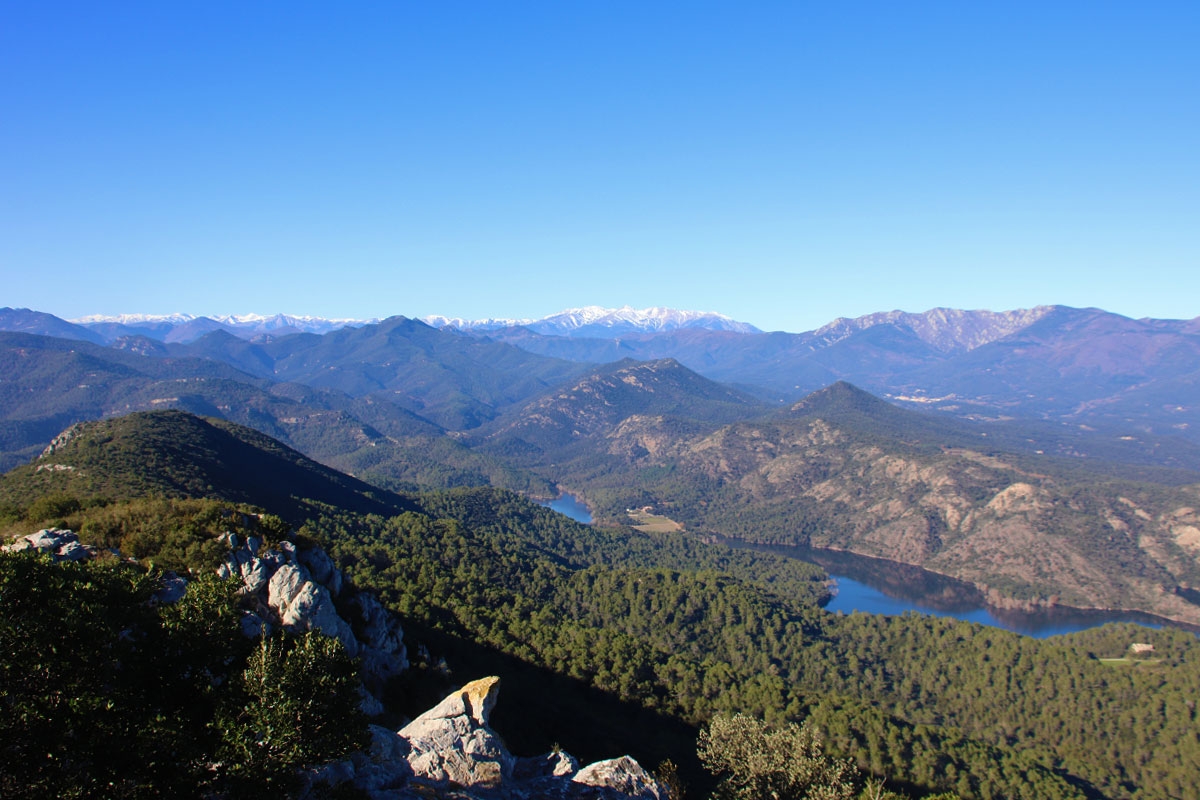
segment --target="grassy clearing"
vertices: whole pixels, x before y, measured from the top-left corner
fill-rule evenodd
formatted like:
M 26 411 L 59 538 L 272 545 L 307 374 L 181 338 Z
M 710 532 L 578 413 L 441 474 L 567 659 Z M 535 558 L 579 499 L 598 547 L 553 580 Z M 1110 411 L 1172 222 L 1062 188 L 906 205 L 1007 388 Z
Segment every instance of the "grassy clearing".
M 684 530 L 681 524 L 667 517 L 655 514 L 642 510 L 628 511 L 633 527 L 638 530 L 649 533 L 659 533 L 676 532 Z

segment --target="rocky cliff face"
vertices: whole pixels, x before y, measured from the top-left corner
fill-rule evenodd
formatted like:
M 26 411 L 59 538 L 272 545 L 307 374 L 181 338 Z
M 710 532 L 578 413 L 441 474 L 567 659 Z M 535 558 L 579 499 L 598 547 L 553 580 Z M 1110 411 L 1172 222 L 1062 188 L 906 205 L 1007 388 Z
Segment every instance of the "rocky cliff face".
M 277 625 L 293 632 L 319 631 L 340 641 L 350 656 L 362 659 L 360 675 L 364 688 L 362 708 L 370 716 L 384 711 L 379 699 L 387 680 L 408 666 L 402 630 L 398 620 L 372 595 L 364 593 L 346 594 L 344 576 L 321 548 L 299 550 L 290 542 L 281 542 L 276 549 L 265 549 L 260 539 L 249 537 L 243 541 L 230 532 L 224 538 L 230 549 L 218 572 L 223 578 L 236 577 L 242 581 L 241 592 L 252 609 L 243 620 L 244 630 L 252 636 Z
M 524 800 L 534 798 L 593 798 L 597 800 L 667 800 L 667 789 L 629 756 L 598 762 L 581 768 L 574 758 L 562 750 L 524 758 L 511 754 L 498 734 L 489 727 L 489 716 L 498 698 L 499 679 L 491 676 L 467 684 L 396 732 L 373 725 L 371 748 L 311 774 L 306 797 L 324 787 L 350 785 L 378 800 L 404 800 L 437 796 L 474 800 Z

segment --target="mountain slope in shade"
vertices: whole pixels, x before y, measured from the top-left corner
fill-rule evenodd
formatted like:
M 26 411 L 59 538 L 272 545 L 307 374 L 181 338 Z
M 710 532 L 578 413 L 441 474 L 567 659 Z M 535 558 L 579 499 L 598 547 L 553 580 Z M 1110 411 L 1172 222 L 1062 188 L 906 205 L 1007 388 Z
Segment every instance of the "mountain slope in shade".
M 585 370 L 586 365 L 539 357 L 506 344 L 466 336 L 452 331 L 438 330 L 416 320 L 395 316 L 376 325 L 339 330 L 321 337 L 309 334 L 264 343 L 262 349 L 273 361 L 275 379 L 334 389 L 355 397 L 377 395 L 453 430 L 471 429 L 494 417 L 505 407 L 520 403 Z
M 221 420 L 201 418 L 179 410 L 134 413 L 123 417 L 79 424 L 62 433 L 35 462 L 12 470 L 0 480 L 0 497 L 10 500 L 56 492 L 82 497 L 143 497 L 150 496 L 212 498 L 264 506 L 296 524 L 316 514 L 321 506 L 339 507 L 364 513 L 394 514 L 417 509 L 410 499 L 376 488 L 320 464 L 254 430 Z

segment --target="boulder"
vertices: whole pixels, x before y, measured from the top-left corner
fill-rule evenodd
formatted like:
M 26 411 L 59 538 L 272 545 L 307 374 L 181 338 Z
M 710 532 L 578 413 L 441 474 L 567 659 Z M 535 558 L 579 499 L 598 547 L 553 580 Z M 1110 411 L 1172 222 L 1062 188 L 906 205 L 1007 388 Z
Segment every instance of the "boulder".
M 56 560 L 67 561 L 78 561 L 86 559 L 91 556 L 90 550 L 84 545 L 76 541 L 69 541 L 58 547 L 55 553 Z
M 10 544 L 0 548 L 7 552 L 18 552 L 33 549 L 49 555 L 56 561 L 79 561 L 92 557 L 95 549 L 79 542 L 77 534 L 69 529 L 43 529 L 20 538 Z
M 469 683 L 395 733 L 378 726 L 371 726 L 372 742 L 368 751 L 355 754 L 349 759 L 327 766 L 315 774 L 304 797 L 315 794 L 318 783 L 333 786 L 351 784 L 374 800 L 417 800 L 435 797 L 463 800 L 667 800 L 667 791 L 630 756 L 595 763 L 581 770 L 573 756 L 558 750 L 535 757 L 515 759 L 489 725 L 489 718 L 498 696 L 499 678 L 491 677 Z
M 451 695 L 400 730 L 398 735 L 408 741 L 410 749 L 407 760 L 416 776 L 432 783 L 472 787 L 495 788 L 512 775 L 515 759 L 507 750 L 499 736 L 487 725 L 488 717 L 498 696 L 499 678 L 491 677 L 472 682 Z
M 151 594 L 151 602 L 155 604 L 164 604 L 177 602 L 186 594 L 188 581 L 174 572 L 168 572 L 163 575 L 160 588 Z
M 632 758 L 628 756 L 618 758 L 597 762 L 587 766 L 577 772 L 572 778 L 572 783 L 599 791 L 593 794 L 586 791 L 577 793 L 577 796 L 618 797 L 638 798 L 642 800 L 667 800 L 667 791 Z
M 340 572 L 334 565 L 333 561 L 323 549 L 314 547 L 300 552 L 299 559 L 300 563 L 307 567 L 314 580 L 327 586 L 333 596 L 337 597 L 341 592 L 342 577 Z

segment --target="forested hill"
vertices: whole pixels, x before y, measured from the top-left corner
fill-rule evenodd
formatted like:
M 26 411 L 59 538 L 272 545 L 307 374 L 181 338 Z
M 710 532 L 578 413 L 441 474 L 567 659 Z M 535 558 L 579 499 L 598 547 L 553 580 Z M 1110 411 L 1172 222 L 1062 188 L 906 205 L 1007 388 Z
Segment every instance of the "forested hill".
M 568 457 L 567 452 L 585 455 L 603 448 L 603 441 L 627 419 L 644 417 L 667 418 L 691 423 L 718 424 L 760 415 L 769 409 L 767 405 L 739 391 L 706 379 L 671 359 L 643 362 L 628 359 L 593 370 L 575 381 L 547 392 L 475 433 L 471 440 L 482 443 L 482 451 L 501 454 L 522 464 L 534 456 L 526 450 L 555 459 Z
M 704 791 L 694 754 L 695 730 L 719 712 L 746 712 L 774 722 L 807 719 L 824 734 L 827 749 L 914 795 L 953 790 L 964 798 L 1167 798 L 1195 796 L 1199 747 L 1195 701 L 1200 695 L 1200 643 L 1183 631 L 1113 626 L 1043 642 L 947 619 L 829 615 L 815 604 L 823 594 L 822 572 L 798 563 L 701 543 L 682 534 L 645 534 L 622 528 L 582 526 L 501 489 L 472 489 L 420 495 L 408 511 L 364 514 L 315 501 L 299 535 L 324 542 L 357 587 L 373 590 L 404 618 L 408 652 L 432 654 L 392 696 L 396 714 L 420 710 L 456 675 L 501 674 L 507 700 L 492 722 L 516 750 L 539 752 L 557 741 L 584 758 L 628 751 L 649 766 L 669 757 Z M 136 472 L 125 455 L 141 448 L 120 437 L 90 436 L 89 481 L 55 486 L 32 480 L 52 470 L 16 472 L 1 479 L 6 530 L 15 534 L 62 523 L 105 546 L 203 535 L 223 518 L 208 506 L 121 497 L 117 491 L 158 493 L 162 486 L 121 483 L 114 475 Z M 223 463 L 206 457 L 203 445 L 162 450 L 183 494 L 204 493 Z M 204 421 L 165 413 L 131 426 L 131 438 L 167 445 Z M 256 470 L 286 470 L 287 453 L 267 445 Z M 563 718 L 588 719 L 588 724 L 563 728 Z M 70 498 L 71 488 L 107 494 Z M 259 499 L 264 511 L 282 513 Z
M 14 505 L 42 495 L 113 499 L 137 497 L 204 498 L 262 505 L 297 526 L 325 508 L 390 516 L 417 508 L 411 499 L 377 488 L 319 464 L 255 430 L 216 419 L 199 417 L 180 411 L 139 412 L 122 417 L 76 425 L 59 435 L 39 458 L 6 474 L 0 484 L 0 500 Z

